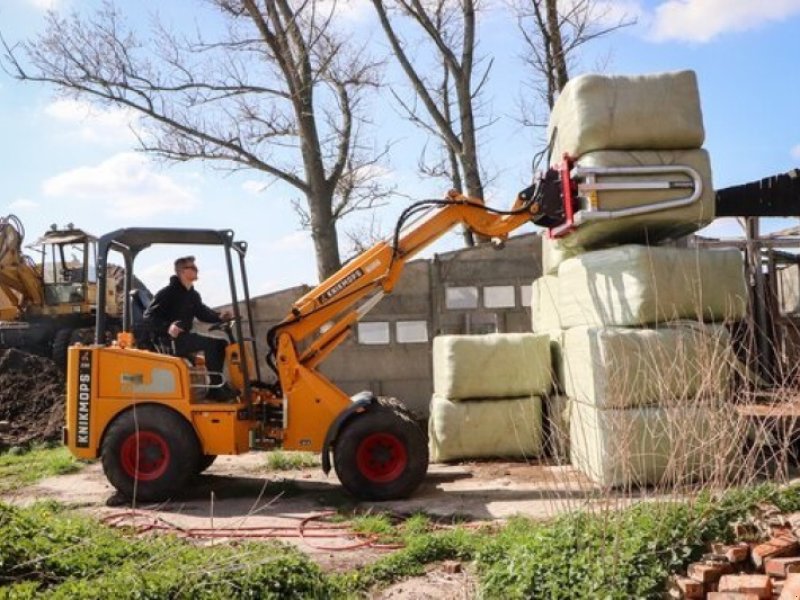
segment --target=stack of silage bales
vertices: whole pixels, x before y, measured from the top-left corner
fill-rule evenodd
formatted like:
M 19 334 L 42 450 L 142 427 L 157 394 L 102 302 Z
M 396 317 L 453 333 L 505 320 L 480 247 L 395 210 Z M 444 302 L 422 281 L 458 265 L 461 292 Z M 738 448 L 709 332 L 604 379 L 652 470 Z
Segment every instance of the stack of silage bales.
M 536 457 L 542 453 L 542 398 L 548 394 L 552 385 L 549 336 L 529 333 L 511 334 L 463 335 L 443 335 L 433 339 L 433 395 L 430 408 L 429 429 L 430 456 L 433 462 L 489 457 Z
M 702 250 L 656 245 L 697 230 L 713 220 L 714 195 L 708 156 L 701 147 L 704 135 L 695 75 L 689 71 L 641 77 L 582 76 L 567 84 L 552 112 L 550 126 L 554 161 L 567 152 L 579 165 L 596 167 L 687 165 L 701 175 L 704 190 L 698 200 L 686 207 L 603 221 L 588 221 L 561 239 L 543 241 L 544 276 L 532 283 L 532 330 L 551 336 L 558 388 L 568 399 L 570 457 L 572 464 L 597 483 L 608 486 L 652 484 L 711 472 L 726 456 L 717 442 L 726 442 L 712 422 L 726 393 L 734 360 L 724 323 L 744 317 L 747 298 L 742 255 L 736 250 Z M 650 191 L 599 191 L 597 204 L 604 210 L 643 205 L 687 194 L 685 189 Z M 565 398 L 559 396 L 549 412 L 558 412 Z M 674 174 L 651 177 L 673 180 Z

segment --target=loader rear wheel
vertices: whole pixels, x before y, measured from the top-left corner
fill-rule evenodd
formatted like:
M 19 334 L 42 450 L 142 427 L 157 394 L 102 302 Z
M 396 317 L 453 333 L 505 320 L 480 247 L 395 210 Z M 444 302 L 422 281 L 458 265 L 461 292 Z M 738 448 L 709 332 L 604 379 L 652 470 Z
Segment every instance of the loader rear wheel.
M 189 478 L 196 474 L 201 463 L 201 452 L 193 429 L 184 418 L 171 410 L 160 406 L 147 405 L 134 408 L 122 414 L 113 421 L 105 434 L 101 449 L 103 469 L 109 481 L 120 493 L 129 498 L 150 502 L 168 499 L 182 488 Z
M 393 407 L 379 406 L 353 416 L 340 432 L 334 446 L 334 462 L 337 476 L 347 491 L 361 499 L 382 501 L 407 497 L 418 487 L 427 472 L 428 460 L 427 440 L 424 431 L 403 411 Z

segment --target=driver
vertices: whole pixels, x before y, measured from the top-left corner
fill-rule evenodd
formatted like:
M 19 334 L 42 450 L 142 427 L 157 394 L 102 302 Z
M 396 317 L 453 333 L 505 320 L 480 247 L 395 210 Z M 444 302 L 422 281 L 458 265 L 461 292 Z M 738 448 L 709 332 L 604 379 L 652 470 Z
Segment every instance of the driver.
M 217 312 L 202 303 L 200 294 L 194 289 L 193 284 L 199 277 L 194 255 L 176 259 L 174 263 L 175 274 L 170 279 L 169 284 L 158 292 L 144 313 L 144 320 L 157 335 L 170 337 L 174 343 L 175 353 L 179 356 L 187 357 L 192 353 L 200 351 L 204 353 L 211 386 L 207 395 L 207 399 L 228 400 L 236 397 L 239 393 L 224 381 L 221 374 L 224 366 L 225 351 L 227 344 L 225 340 L 197 334 L 191 331 L 194 319 L 208 323 L 218 323 L 231 319 L 232 315 L 229 311 Z

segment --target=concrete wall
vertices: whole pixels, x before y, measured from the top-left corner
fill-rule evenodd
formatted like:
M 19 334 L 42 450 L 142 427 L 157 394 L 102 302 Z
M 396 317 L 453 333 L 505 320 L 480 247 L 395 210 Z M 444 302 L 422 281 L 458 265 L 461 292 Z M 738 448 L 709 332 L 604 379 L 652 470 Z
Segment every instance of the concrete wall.
M 517 332 L 530 330 L 529 290 L 531 282 L 541 275 L 541 245 L 539 235 L 527 234 L 510 239 L 502 250 L 484 246 L 436 255 L 432 260 L 418 260 L 408 263 L 393 293 L 385 297 L 363 320 L 352 336 L 331 354 L 319 369 L 349 395 L 368 389 L 378 394 L 396 397 L 421 416 L 427 416 L 432 387 L 431 358 L 431 342 L 434 335 L 445 333 Z M 253 317 L 263 376 L 268 380 L 270 374 L 262 362 L 266 352 L 266 332 L 289 313 L 292 302 L 311 289 L 307 285 L 253 298 Z M 474 293 L 474 307 L 454 308 L 453 288 L 467 288 L 467 295 Z M 425 341 L 402 342 L 399 338 L 406 332 L 418 333 L 423 322 L 427 333 Z M 369 335 L 369 328 L 378 328 L 380 335 L 388 331 L 388 340 Z M 511 296 L 514 306 L 491 306 L 498 303 L 506 304 Z

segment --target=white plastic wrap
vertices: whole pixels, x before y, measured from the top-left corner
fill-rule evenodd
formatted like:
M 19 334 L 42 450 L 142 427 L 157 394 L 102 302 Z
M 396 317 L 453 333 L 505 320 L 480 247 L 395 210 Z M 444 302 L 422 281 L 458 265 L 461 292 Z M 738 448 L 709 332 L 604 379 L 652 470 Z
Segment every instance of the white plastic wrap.
M 558 281 L 556 276 L 550 275 L 545 275 L 533 281 L 531 288 L 531 306 L 532 328 L 533 332 L 542 333 L 554 330 L 561 329 L 561 324 L 558 315 Z
M 661 323 L 680 319 L 718 321 L 739 320 L 747 314 L 747 292 L 742 254 L 737 249 L 694 249 L 627 245 L 620 247 L 590 252 L 564 261 L 559 267 L 558 276 L 559 292 L 558 301 L 559 317 L 564 329 L 586 325 L 615 326 L 638 326 Z
M 571 79 L 560 93 L 551 114 L 548 129 L 548 140 L 553 139 L 552 158 L 557 162 L 564 153 L 577 157 L 597 149 L 664 149 L 699 148 L 704 142 L 704 132 L 696 74 L 689 70 L 638 76 L 607 76 L 588 74 Z
M 732 371 L 737 364 L 728 333 L 724 326 L 696 323 L 677 323 L 673 326 L 651 329 L 577 327 L 564 331 L 562 351 L 563 387 L 568 396 L 582 403 L 603 408 L 629 408 L 648 405 L 685 405 L 703 399 L 719 400 L 726 397 Z
M 512 457 L 529 458 L 539 456 L 542 450 L 542 410 L 541 399 L 536 396 L 523 398 L 459 401 L 455 402 L 434 393 L 431 402 L 429 424 L 429 446 L 431 462 L 440 462 L 472 458 L 497 457 Z
M 552 385 L 550 346 L 549 336 L 530 333 L 514 333 L 510 334 L 466 335 L 442 335 L 433 339 L 433 383 L 434 393 L 453 400 L 476 398 L 504 398 L 547 394 Z
M 729 409 L 695 405 L 677 408 L 602 409 L 572 401 L 570 405 L 570 452 L 572 465 L 594 482 L 605 487 L 632 486 L 685 483 L 729 470 L 732 451 L 737 443 L 735 421 Z

